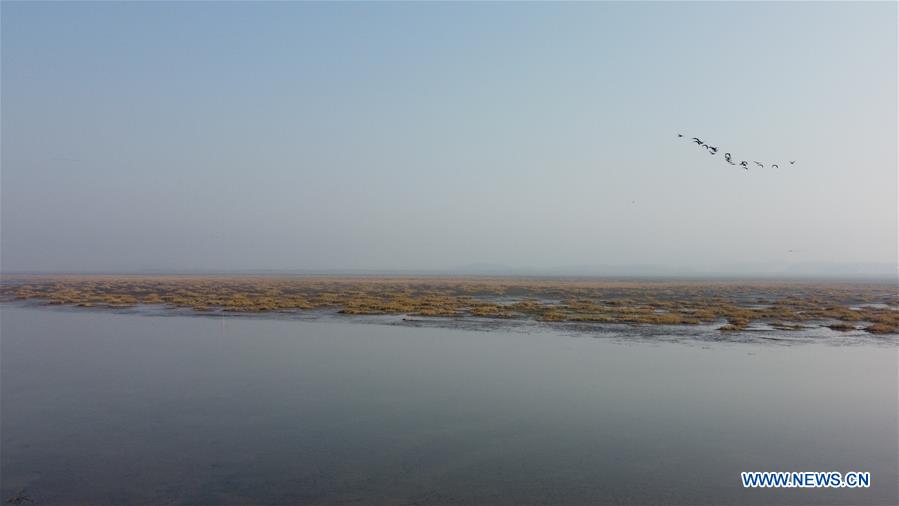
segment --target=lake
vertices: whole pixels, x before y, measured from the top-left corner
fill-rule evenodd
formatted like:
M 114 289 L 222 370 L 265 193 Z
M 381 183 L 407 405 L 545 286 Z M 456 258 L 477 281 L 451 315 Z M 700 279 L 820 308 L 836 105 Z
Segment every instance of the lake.
M 37 504 L 721 504 L 898 504 L 899 446 L 897 424 L 897 347 L 894 340 L 727 341 L 654 338 L 611 333 L 572 332 L 540 324 L 486 328 L 393 324 L 375 319 L 327 318 L 224 317 L 37 307 L 7 304 L 1 313 L 2 409 L 0 468 L 2 500 L 25 494 Z M 740 471 L 871 471 L 873 485 L 867 489 L 743 489 Z

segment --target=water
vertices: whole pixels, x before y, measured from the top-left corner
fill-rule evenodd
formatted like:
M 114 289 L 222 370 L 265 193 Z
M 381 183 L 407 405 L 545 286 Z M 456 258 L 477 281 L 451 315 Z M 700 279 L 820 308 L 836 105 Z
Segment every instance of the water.
M 2 309 L 2 415 L 0 472 L 3 501 L 23 492 L 37 504 L 881 504 L 898 504 L 897 347 L 867 342 L 851 345 L 686 341 L 615 338 L 534 326 L 478 330 L 336 321 L 319 321 L 126 314 L 86 310 L 55 310 L 6 305 Z M 872 471 L 871 489 L 785 490 L 742 489 L 738 473 L 748 470 Z

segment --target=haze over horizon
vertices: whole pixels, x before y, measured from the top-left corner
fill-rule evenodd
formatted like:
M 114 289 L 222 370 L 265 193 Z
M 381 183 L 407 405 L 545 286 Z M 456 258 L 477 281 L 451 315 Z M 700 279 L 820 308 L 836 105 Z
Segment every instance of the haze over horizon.
M 887 263 L 847 264 L 810 262 L 789 264 L 724 264 L 699 267 L 685 266 L 661 266 L 646 264 L 612 265 L 531 266 L 478 263 L 445 268 L 423 269 L 405 269 L 327 268 L 317 269 L 239 268 L 223 269 L 201 268 L 140 268 L 125 270 L 37 270 L 3 271 L 3 275 L 13 276 L 22 275 L 128 275 L 241 276 L 395 276 L 399 277 L 436 276 L 482 277 L 577 278 L 708 279 L 748 279 L 821 280 L 861 280 L 894 283 L 899 281 L 899 275 L 895 265 Z
M 895 275 L 897 259 L 897 3 L 424 3 L 2 3 L 2 172 L 0 176 L 0 268 L 1 272 L 356 271 L 386 272 L 497 271 L 585 274 L 633 270 L 670 275 L 714 274 Z M 698 136 L 744 159 L 773 162 L 797 159 L 797 165 L 740 170 L 675 135 Z

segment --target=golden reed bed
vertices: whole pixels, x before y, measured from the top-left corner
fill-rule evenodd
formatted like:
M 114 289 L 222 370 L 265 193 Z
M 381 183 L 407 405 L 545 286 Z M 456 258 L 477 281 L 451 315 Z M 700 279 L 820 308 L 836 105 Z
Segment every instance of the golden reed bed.
M 783 330 L 796 330 L 813 326 L 826 326 L 838 331 L 862 329 L 875 334 L 899 334 L 899 298 L 894 284 L 733 282 L 699 281 L 619 281 L 588 279 L 453 278 L 423 277 L 152 276 L 108 276 L 26 276 L 4 277 L 0 290 L 1 300 L 38 299 L 48 304 L 68 304 L 86 307 L 125 307 L 140 304 L 158 304 L 204 311 L 252 312 L 333 309 L 345 314 L 401 314 L 438 317 L 528 318 L 544 321 L 578 321 L 607 323 L 685 325 L 721 322 L 720 331 L 739 331 L 754 322 L 764 322 Z

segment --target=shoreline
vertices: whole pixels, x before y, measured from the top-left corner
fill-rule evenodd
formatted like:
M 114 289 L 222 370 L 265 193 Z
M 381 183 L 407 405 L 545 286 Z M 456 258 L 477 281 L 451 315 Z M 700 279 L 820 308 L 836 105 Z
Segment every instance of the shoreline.
M 353 325 L 413 329 L 492 333 L 496 332 L 526 335 L 545 334 L 561 337 L 606 339 L 627 344 L 680 344 L 705 347 L 721 344 L 786 346 L 822 344 L 828 346 L 886 346 L 892 348 L 899 346 L 899 333 L 887 334 L 872 334 L 860 329 L 852 331 L 835 331 L 824 325 L 808 325 L 801 329 L 784 331 L 764 323 L 754 323 L 739 331 L 723 332 L 717 329 L 725 322 L 691 325 L 634 324 L 630 323 L 601 323 L 586 321 L 541 321 L 530 319 L 499 319 L 475 317 L 421 317 L 398 314 L 346 315 L 333 309 L 287 310 L 260 312 L 195 311 L 189 308 L 175 308 L 162 305 L 137 305 L 116 308 L 105 306 L 83 307 L 71 305 L 46 304 L 33 299 L 0 302 L 0 313 L 7 310 L 21 310 L 92 316 L 206 319 L 226 325 L 230 322 L 274 322 L 289 324 Z

